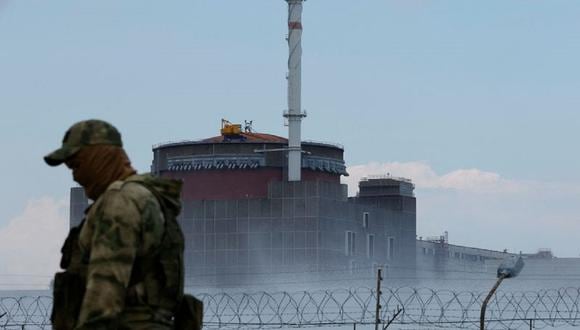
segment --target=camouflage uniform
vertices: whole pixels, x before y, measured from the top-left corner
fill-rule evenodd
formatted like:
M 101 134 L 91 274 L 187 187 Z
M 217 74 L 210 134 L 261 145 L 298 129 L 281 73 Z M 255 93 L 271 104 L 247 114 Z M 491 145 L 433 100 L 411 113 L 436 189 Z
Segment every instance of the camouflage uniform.
M 78 229 L 73 228 L 63 247 L 63 259 L 60 264 L 67 272 L 79 275 L 84 286 L 84 296 L 75 322 L 75 329 L 171 329 L 173 325 L 173 314 L 183 294 L 183 236 L 175 219 L 180 209 L 179 196 L 182 183 L 152 177 L 147 175 L 133 175 L 123 180 L 112 182 L 87 210 L 85 218 Z M 99 121 L 86 121 L 74 125 L 65 135 L 62 148 L 44 158 L 49 165 L 59 165 L 85 145 L 102 144 L 120 145 L 120 134 L 109 124 Z
M 171 309 L 164 309 L 155 301 L 148 300 L 162 296 L 164 284 L 159 281 L 155 272 L 143 274 L 144 278 L 137 279 L 138 283 L 131 283 L 132 268 L 136 260 L 145 264 L 146 259 L 156 255 L 161 246 L 164 230 L 164 217 L 157 199 L 143 184 L 137 182 L 143 178 L 133 175 L 125 181 L 114 182 L 89 210 L 79 235 L 79 244 L 82 255 L 88 260 L 86 291 L 80 312 L 78 325 L 81 329 L 85 325 L 106 323 L 117 319 L 119 328 L 136 329 L 140 328 L 147 329 L 167 329 L 171 328 Z M 129 295 L 129 302 L 125 299 Z

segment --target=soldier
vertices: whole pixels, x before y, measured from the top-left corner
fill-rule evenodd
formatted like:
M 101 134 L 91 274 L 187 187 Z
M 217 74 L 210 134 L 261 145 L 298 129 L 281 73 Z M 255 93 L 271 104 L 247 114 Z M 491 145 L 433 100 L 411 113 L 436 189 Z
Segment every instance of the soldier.
M 55 329 L 171 329 L 193 317 L 185 311 L 196 309 L 197 319 L 189 328 L 198 328 L 202 325 L 199 302 L 192 306 L 194 297 L 183 295 L 183 255 L 184 239 L 176 219 L 180 211 L 180 182 L 136 174 L 122 146 L 121 136 L 115 127 L 101 120 L 87 120 L 74 124 L 65 134 L 61 147 L 43 158 L 49 166 L 55 166 L 65 163 L 72 171 L 73 178 L 84 188 L 88 197 L 94 201 L 85 212 L 85 218 L 78 227 L 72 228 L 62 249 L 61 267 L 64 271 L 56 274 L 54 284 L 54 299 L 51 320 Z

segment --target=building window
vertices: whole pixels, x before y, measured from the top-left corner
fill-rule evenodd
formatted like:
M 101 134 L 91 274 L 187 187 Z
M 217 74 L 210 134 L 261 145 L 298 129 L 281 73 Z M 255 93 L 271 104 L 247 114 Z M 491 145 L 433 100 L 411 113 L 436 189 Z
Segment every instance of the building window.
M 387 240 L 387 257 L 390 261 L 391 260 L 394 258 L 395 252 L 395 238 L 393 237 L 388 237 Z
M 355 239 L 355 233 L 351 231 L 346 231 L 345 236 L 345 255 L 347 256 L 351 256 L 355 255 L 356 250 Z
M 369 234 L 367 237 L 367 257 L 369 258 L 373 258 L 374 256 L 374 236 L 373 234 Z
M 353 274 L 357 273 L 359 269 L 358 265 L 355 260 L 351 260 L 350 263 L 350 270 L 351 274 Z
M 368 228 L 369 222 L 369 212 L 363 212 L 363 216 L 362 221 L 363 228 Z
M 455 252 L 454 255 L 454 256 L 456 259 L 460 259 L 460 253 L 459 252 Z

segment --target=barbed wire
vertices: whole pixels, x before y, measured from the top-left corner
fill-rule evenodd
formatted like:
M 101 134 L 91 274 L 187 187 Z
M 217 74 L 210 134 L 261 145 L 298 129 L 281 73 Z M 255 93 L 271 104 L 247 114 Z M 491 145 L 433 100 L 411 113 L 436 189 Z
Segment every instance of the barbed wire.
M 332 327 L 356 324 L 374 324 L 376 291 L 368 288 L 291 292 L 268 292 L 262 291 L 247 293 L 208 293 L 196 294 L 204 303 L 204 324 L 206 328 L 252 328 L 257 329 L 319 327 Z M 400 327 L 479 328 L 479 318 L 482 302 L 487 293 L 483 292 L 459 291 L 404 287 L 406 288 L 383 288 L 381 298 L 381 320 L 389 320 L 399 306 L 403 312 L 392 322 Z M 531 321 L 536 329 L 566 325 L 571 326 L 580 326 L 580 288 L 560 288 L 560 289 L 518 292 L 498 292 L 487 307 L 486 322 L 489 329 L 511 329 L 529 326 Z M 0 328 L 50 329 L 50 314 L 52 303 L 52 297 L 42 296 L 40 297 L 6 297 L 0 299 Z
M 50 316 L 52 308 L 52 297 L 46 296 L 39 296 L 37 297 L 0 297 L 0 328 L 5 329 L 51 329 Z

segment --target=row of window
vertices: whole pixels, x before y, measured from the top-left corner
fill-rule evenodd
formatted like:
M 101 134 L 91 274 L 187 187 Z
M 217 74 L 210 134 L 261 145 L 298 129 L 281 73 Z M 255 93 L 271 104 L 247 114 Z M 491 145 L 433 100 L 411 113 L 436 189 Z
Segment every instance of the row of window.
M 366 264 L 362 264 L 358 262 L 355 260 L 351 260 L 349 266 L 350 273 L 354 275 L 355 274 L 362 274 L 370 272 L 373 276 L 377 274 L 378 269 L 381 269 L 383 278 L 389 275 L 389 269 L 390 268 L 388 264 L 384 264 L 374 263 L 373 262 L 372 267 L 369 268 Z
M 453 252 L 453 254 L 450 250 L 448 253 L 448 257 L 453 257 L 456 259 L 468 260 L 475 261 L 481 261 L 481 262 L 485 261 L 486 257 L 482 255 L 476 255 L 468 254 L 457 252 Z M 427 248 L 423 247 L 422 250 L 423 255 L 435 255 L 435 249 L 431 248 Z
M 345 231 L 345 256 L 354 256 L 356 253 L 356 233 L 352 231 Z M 368 234 L 366 242 L 366 250 L 368 258 L 373 258 L 375 255 L 375 234 Z M 395 251 L 395 237 L 388 237 L 387 240 L 386 249 L 387 249 L 385 254 L 388 259 L 393 259 Z

